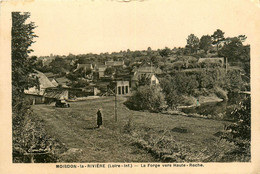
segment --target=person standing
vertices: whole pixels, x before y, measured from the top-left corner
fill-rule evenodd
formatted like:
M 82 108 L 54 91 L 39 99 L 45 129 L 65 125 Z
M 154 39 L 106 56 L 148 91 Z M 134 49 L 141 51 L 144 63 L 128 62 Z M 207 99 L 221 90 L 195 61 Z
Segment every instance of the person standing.
M 97 125 L 99 129 L 102 125 L 102 116 L 101 109 L 98 109 L 97 116 Z

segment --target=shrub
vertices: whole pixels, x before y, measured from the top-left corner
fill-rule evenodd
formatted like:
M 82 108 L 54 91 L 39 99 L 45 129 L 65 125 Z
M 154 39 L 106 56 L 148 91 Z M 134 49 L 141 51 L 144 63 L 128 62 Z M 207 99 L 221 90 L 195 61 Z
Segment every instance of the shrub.
M 40 120 L 38 120 L 36 115 L 29 109 L 25 111 L 21 110 L 21 113 L 13 113 L 13 138 L 12 136 L 13 144 L 13 162 L 25 163 L 34 162 L 38 163 L 53 162 L 57 162 L 58 158 L 57 154 L 67 149 L 61 145 L 61 143 L 50 137 L 45 130 L 43 125 Z M 19 116 L 21 118 L 18 120 Z
M 166 106 L 163 93 L 162 94 L 161 90 L 159 86 L 149 86 L 145 85 L 147 86 L 140 86 L 134 93 L 127 101 L 125 104 L 131 109 L 138 110 L 148 110 L 154 112 L 159 112 L 163 110 Z
M 250 97 L 248 97 L 242 102 L 240 102 L 238 107 L 234 108 L 234 110 L 229 113 L 228 112 L 229 116 L 235 120 L 235 122 L 226 127 L 227 133 L 221 137 L 235 144 L 237 148 L 235 151 L 233 151 L 232 155 L 239 158 L 239 157 L 246 161 L 250 161 L 251 154 L 250 151 L 251 142 L 250 144 L 251 138 L 251 101 Z
M 243 81 L 239 70 L 230 70 L 229 72 L 228 70 L 227 77 L 227 82 L 226 87 L 228 91 L 230 91 L 237 92 L 241 90 L 245 83 Z

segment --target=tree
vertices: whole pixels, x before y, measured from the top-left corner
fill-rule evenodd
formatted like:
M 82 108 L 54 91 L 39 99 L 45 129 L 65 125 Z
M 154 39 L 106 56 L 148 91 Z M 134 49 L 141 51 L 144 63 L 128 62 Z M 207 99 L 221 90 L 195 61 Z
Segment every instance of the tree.
M 148 110 L 154 112 L 159 112 L 166 108 L 165 100 L 164 99 L 164 95 L 161 91 L 160 87 L 156 86 L 152 86 L 144 85 L 146 86 L 141 86 L 137 88 L 137 89 L 134 93 L 127 101 L 125 104 L 131 109 L 138 110 Z
M 171 50 L 167 47 L 165 47 L 165 48 L 159 51 L 159 53 L 162 57 L 166 57 L 170 55 L 171 54 Z
M 33 50 L 29 49 L 33 42 L 34 43 L 33 39 L 38 36 L 36 36 L 33 31 L 36 27 L 34 23 L 32 22 L 26 23 L 26 19 L 30 18 L 30 13 L 29 13 L 12 12 L 12 39 L 11 43 L 12 51 L 11 55 L 12 57 L 12 101 L 13 109 L 16 109 L 17 104 L 21 104 L 21 100 L 23 99 L 24 89 L 27 89 L 31 83 L 29 83 L 30 79 L 30 73 L 34 72 L 33 71 L 31 64 L 32 65 L 34 59 L 29 59 L 29 58 L 28 54 L 32 52 Z
M 199 46 L 201 50 L 202 48 L 207 55 L 207 51 L 212 47 L 211 43 L 212 45 L 212 40 L 210 36 L 208 35 L 203 35 L 200 39 L 200 41 Z
M 151 56 L 152 52 L 152 51 L 151 47 L 148 47 L 147 50 L 147 55 L 150 56 Z
M 151 79 L 144 74 L 141 74 L 138 79 L 138 85 L 136 86 L 143 86 L 147 85 L 147 86 L 151 85 Z
M 250 51 L 249 47 L 243 45 L 241 39 L 243 40 L 246 38 L 242 38 L 238 36 L 238 37 L 227 38 L 223 47 L 219 52 L 220 55 L 228 58 L 228 60 L 232 62 L 236 62 L 240 61 L 244 63 L 247 62 L 249 62 L 250 58 L 250 56 L 249 51 Z
M 187 39 L 187 43 L 186 48 L 190 49 L 191 54 L 192 53 L 197 52 L 197 51 L 199 47 L 199 38 L 193 34 L 190 34 Z
M 106 74 L 104 75 L 113 75 L 115 73 L 116 69 L 112 67 L 108 67 L 108 69 L 107 67 L 104 73 Z
M 59 74 L 64 73 L 70 69 L 70 67 L 69 63 L 64 60 L 65 59 L 59 56 L 56 56 L 54 60 L 50 63 L 50 65 L 52 68 L 52 72 L 56 74 Z
M 224 32 L 219 29 L 217 29 L 213 34 L 212 36 L 211 34 L 211 36 L 213 40 L 212 44 L 217 46 L 217 52 L 219 49 L 219 44 L 226 39 L 224 37 Z

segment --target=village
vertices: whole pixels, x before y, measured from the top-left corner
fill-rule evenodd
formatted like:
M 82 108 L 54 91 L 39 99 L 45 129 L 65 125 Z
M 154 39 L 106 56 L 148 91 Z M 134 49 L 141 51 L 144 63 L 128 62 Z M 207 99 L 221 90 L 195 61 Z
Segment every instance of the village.
M 43 104 L 41 103 L 49 104 L 58 100 L 74 101 L 85 100 L 89 98 L 114 95 L 121 96 L 130 96 L 133 91 L 140 85 L 141 81 L 148 80 L 151 86 L 155 85 L 160 86 L 160 80 L 168 73 L 170 73 L 169 70 L 163 71 L 160 68 L 157 63 L 154 66 L 153 62 L 143 58 L 143 61 L 135 61 L 127 66 L 123 60 L 110 60 L 99 63 L 92 62 L 86 58 L 83 62 L 91 62 L 89 63 L 77 63 L 80 59 L 69 59 L 68 63 L 71 67 L 71 72 L 67 70 L 62 77 L 60 73 L 55 74 L 52 72 L 44 72 L 34 69 L 35 73 L 31 74 L 31 76 L 39 80 L 39 87 L 34 86 L 24 91 L 31 104 Z M 205 69 L 205 66 L 210 66 L 212 65 L 218 67 L 226 68 L 227 66 L 223 57 L 203 58 L 197 58 L 190 56 L 182 56 L 179 58 L 174 58 L 174 56 L 168 56 L 168 61 L 172 63 L 162 63 L 171 66 L 171 64 L 180 70 L 180 68 L 185 71 L 196 70 L 193 66 L 195 65 L 195 68 Z M 45 57 L 41 57 L 36 61 L 41 62 L 43 67 L 50 66 L 51 61 L 55 60 L 54 55 Z M 70 78 L 73 73 L 78 75 L 82 87 L 76 87 L 73 84 L 77 79 Z M 63 59 L 67 62 L 66 58 L 60 58 L 57 55 L 57 59 Z M 185 59 L 179 62 L 178 59 L 182 59 Z

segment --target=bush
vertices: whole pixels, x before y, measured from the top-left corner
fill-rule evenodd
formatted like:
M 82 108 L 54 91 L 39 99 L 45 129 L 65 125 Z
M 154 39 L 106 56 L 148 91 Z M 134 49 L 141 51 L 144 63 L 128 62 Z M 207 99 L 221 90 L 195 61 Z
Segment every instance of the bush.
M 128 100 L 127 99 L 126 106 L 130 108 L 130 109 L 139 110 L 148 110 L 154 112 L 159 112 L 163 110 L 166 106 L 163 93 L 161 91 L 160 87 L 156 86 L 151 86 L 145 85 L 147 86 L 140 86 Z
M 244 100 L 244 101 L 239 103 L 239 106 L 233 109 L 234 110 L 227 114 L 236 121 L 225 128 L 227 132 L 221 137 L 235 144 L 237 148 L 232 154 L 234 156 L 239 158 L 239 157 L 246 161 L 250 161 L 251 155 L 250 149 L 251 143 L 251 101 L 250 97 L 249 97 Z
M 47 134 L 41 121 L 37 119 L 37 117 L 29 108 L 24 110 L 20 110 L 20 113 L 13 112 L 13 135 L 12 139 L 13 145 L 13 163 L 28 163 L 32 162 L 39 163 L 53 162 L 57 162 L 58 158 L 58 153 L 67 149 L 61 145 L 61 143 L 52 138 Z
M 238 92 L 244 87 L 245 83 L 243 81 L 239 70 L 230 70 L 229 72 L 228 70 L 227 77 L 227 82 L 226 87 L 228 91 L 237 92 Z

